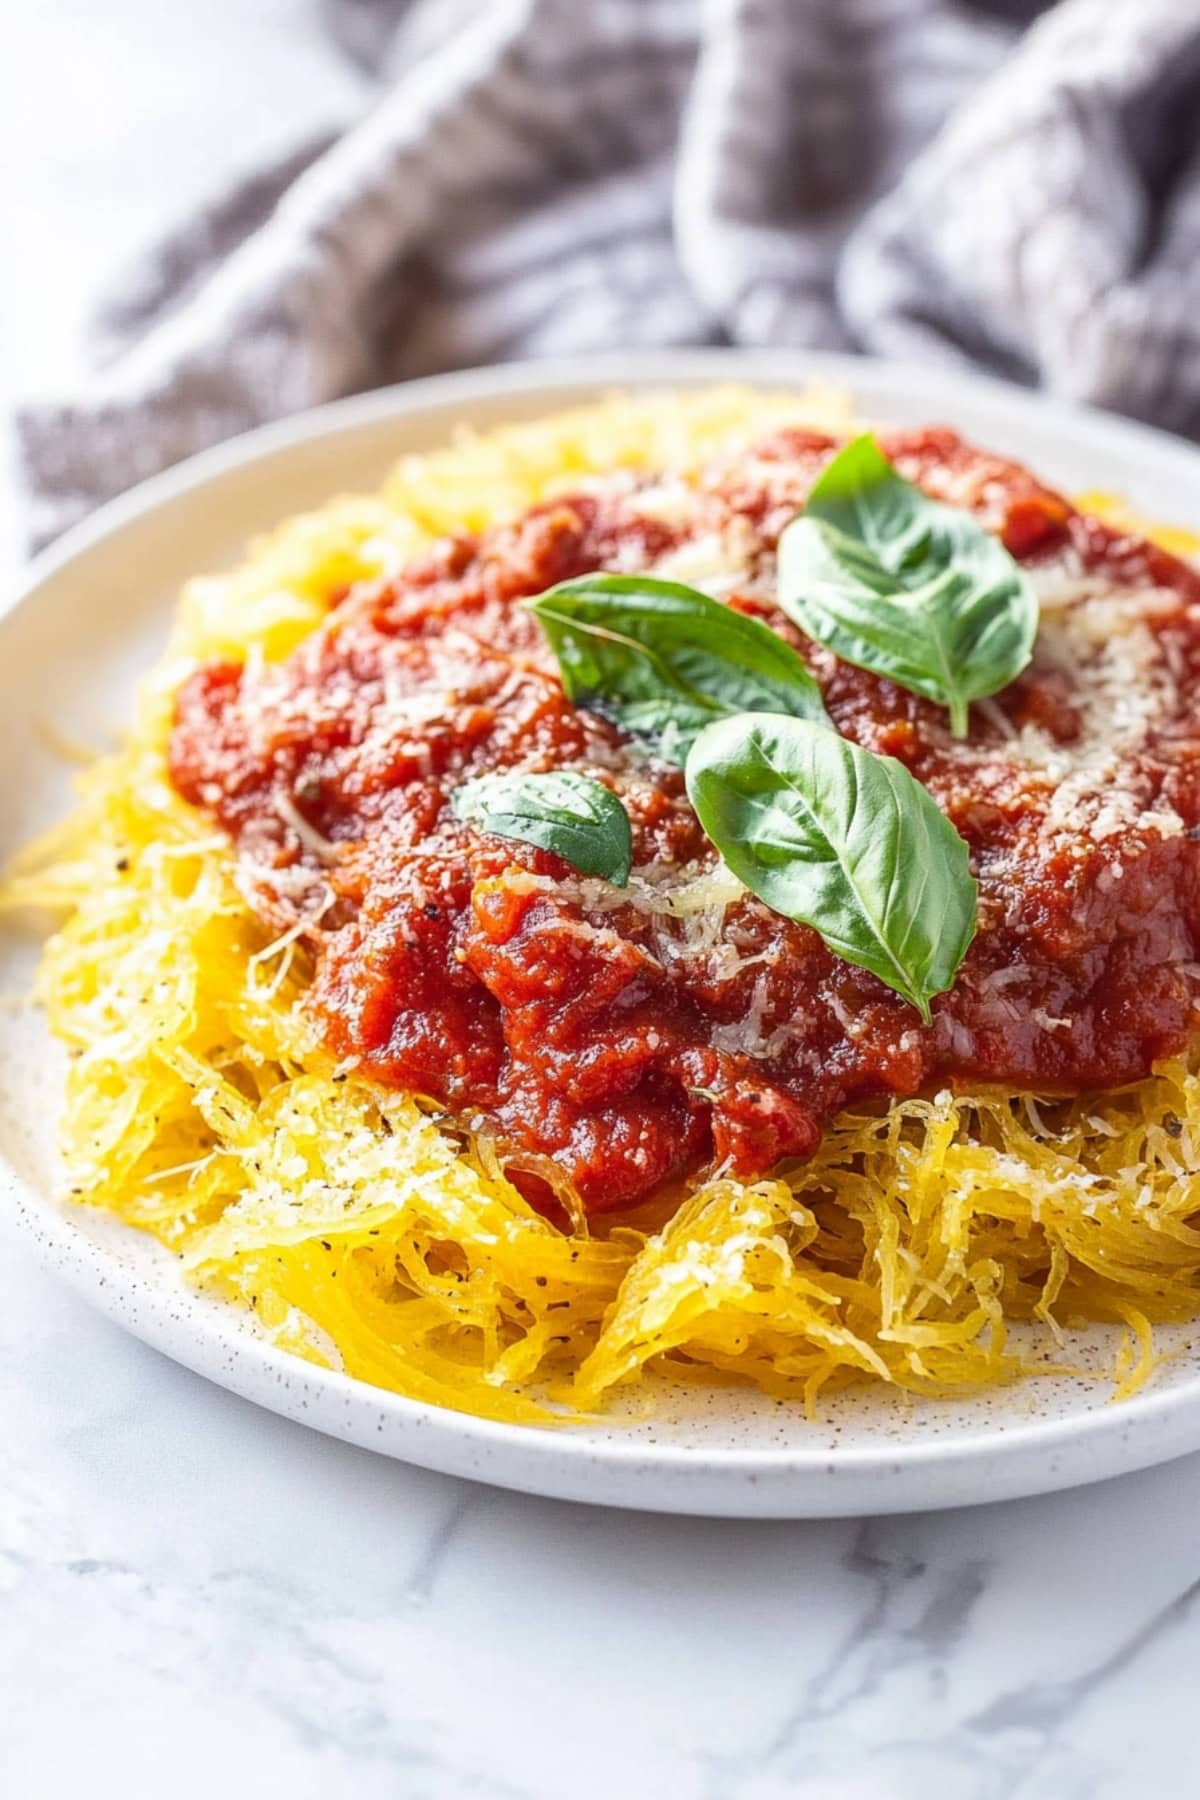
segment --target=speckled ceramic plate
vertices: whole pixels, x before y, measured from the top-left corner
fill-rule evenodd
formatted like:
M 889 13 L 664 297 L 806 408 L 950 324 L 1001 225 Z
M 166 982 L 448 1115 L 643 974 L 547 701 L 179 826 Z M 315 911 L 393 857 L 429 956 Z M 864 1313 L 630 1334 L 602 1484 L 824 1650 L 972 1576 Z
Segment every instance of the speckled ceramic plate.
M 1200 1447 L 1200 1349 L 1181 1331 L 1169 1346 L 1179 1351 L 1145 1393 L 1116 1407 L 1100 1383 L 1049 1379 L 957 1405 L 852 1394 L 814 1426 L 791 1409 L 742 1394 L 663 1396 L 652 1418 L 552 1430 L 503 1426 L 406 1400 L 290 1358 L 258 1337 L 249 1316 L 187 1291 L 171 1256 L 114 1220 L 57 1204 L 54 1139 L 61 1078 L 60 1059 L 36 1013 L 0 1008 L 0 1203 L 68 1281 L 138 1337 L 219 1384 L 298 1421 L 414 1464 L 547 1495 L 649 1509 L 737 1516 L 820 1516 L 934 1508 L 1045 1491 L 1128 1471 Z M 436 379 L 329 407 L 241 439 L 148 483 L 96 517 L 40 560 L 0 622 L 0 859 L 66 809 L 70 774 L 46 742 L 45 722 L 66 722 L 83 741 L 106 742 L 127 718 L 133 680 L 162 646 L 175 593 L 186 576 L 230 562 L 251 534 L 340 491 L 374 487 L 398 453 L 439 443 L 463 419 L 484 426 L 546 412 L 620 385 L 692 385 L 734 379 L 774 387 L 826 379 L 855 393 L 864 416 L 887 425 L 948 421 L 987 446 L 1018 456 L 1060 487 L 1115 489 L 1156 517 L 1194 523 L 1200 486 L 1200 456 L 1194 448 L 1125 422 L 1045 402 L 992 384 L 849 358 L 700 352 L 593 361 L 584 378 L 574 364 L 513 367 Z M 0 928 L 0 995 L 27 990 L 37 950 L 31 935 Z

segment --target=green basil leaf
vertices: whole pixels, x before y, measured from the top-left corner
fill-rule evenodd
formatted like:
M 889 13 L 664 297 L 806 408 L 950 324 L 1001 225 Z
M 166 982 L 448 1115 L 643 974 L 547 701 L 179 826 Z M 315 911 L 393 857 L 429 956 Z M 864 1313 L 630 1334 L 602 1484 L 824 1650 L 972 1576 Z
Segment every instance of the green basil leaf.
M 602 713 L 633 734 L 650 740 L 664 757 L 682 764 L 695 734 L 716 719 L 747 710 L 778 712 L 827 722 L 820 689 L 796 651 L 766 625 L 737 612 L 690 587 L 649 577 L 596 574 L 565 582 L 526 603 L 541 624 L 556 655 L 565 691 L 572 701 Z
M 482 831 L 532 844 L 562 857 L 581 873 L 605 878 L 617 886 L 627 885 L 632 863 L 631 827 L 622 802 L 601 783 L 571 772 L 528 773 L 499 772 L 477 778 L 455 791 L 450 800 L 455 816 Z
M 771 909 L 814 928 L 837 955 L 874 973 L 930 1020 L 930 998 L 950 987 L 977 928 L 977 884 L 970 873 L 967 846 L 924 789 L 898 760 L 864 751 L 833 732 L 804 721 L 753 713 L 714 724 L 697 737 L 687 761 L 688 794 L 702 825 L 733 873 Z
M 869 434 L 848 444 L 823 471 L 810 494 L 805 512 L 785 528 L 779 543 L 779 604 L 805 633 L 842 658 L 949 708 L 953 735 L 966 736 L 969 702 L 994 693 L 1015 678 L 1030 661 L 1039 618 L 1032 583 L 999 540 L 965 511 L 934 502 L 896 471 Z

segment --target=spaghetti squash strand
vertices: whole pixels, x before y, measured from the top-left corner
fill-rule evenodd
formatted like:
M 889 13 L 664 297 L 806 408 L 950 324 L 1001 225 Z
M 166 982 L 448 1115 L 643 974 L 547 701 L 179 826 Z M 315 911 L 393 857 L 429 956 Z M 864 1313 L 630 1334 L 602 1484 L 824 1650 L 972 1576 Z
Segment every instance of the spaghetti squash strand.
M 70 1050 L 63 1149 L 70 1194 L 115 1213 L 180 1252 L 188 1277 L 249 1306 L 280 1344 L 385 1388 L 503 1420 L 547 1421 L 599 1406 L 618 1388 L 636 1397 L 646 1378 L 747 1384 L 814 1409 L 824 1395 L 863 1381 L 925 1393 L 958 1393 L 1012 1378 L 1030 1366 L 1007 1332 L 1016 1321 L 1059 1336 L 1089 1321 L 1114 1329 L 1112 1377 L 1122 1395 L 1146 1381 L 1154 1366 L 1153 1325 L 1194 1314 L 1199 1271 L 1200 1073 L 1178 1059 L 1122 1093 L 1046 1103 L 1038 1114 L 1008 1095 L 948 1092 L 834 1120 L 812 1162 L 755 1184 L 712 1178 L 668 1213 L 657 1203 L 599 1236 L 565 1232 L 538 1215 L 508 1178 L 494 1145 L 453 1130 L 411 1096 L 376 1089 L 314 1048 L 300 1005 L 310 970 L 299 942 L 272 942 L 239 893 L 231 853 L 166 781 L 163 750 L 176 686 L 199 658 L 286 656 L 351 582 L 380 577 L 441 533 L 517 513 L 569 481 L 613 467 L 688 468 L 733 438 L 803 414 L 795 399 L 717 393 L 614 403 L 403 462 L 380 500 L 341 502 L 274 535 L 235 573 L 190 584 L 167 660 L 146 682 L 128 746 L 84 771 L 76 814 L 21 857 L 0 893 L 0 907 L 53 906 L 67 917 L 46 948 L 38 989 L 53 1031 Z M 816 421 L 845 426 L 835 400 L 821 400 Z

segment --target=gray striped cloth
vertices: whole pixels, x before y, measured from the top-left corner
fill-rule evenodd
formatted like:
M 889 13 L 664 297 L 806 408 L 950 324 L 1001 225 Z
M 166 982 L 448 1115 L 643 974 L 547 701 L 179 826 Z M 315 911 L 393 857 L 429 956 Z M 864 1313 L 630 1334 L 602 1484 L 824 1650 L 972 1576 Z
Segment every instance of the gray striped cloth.
M 627 347 L 721 343 L 852 348 L 988 370 L 1200 436 L 1200 0 L 1068 0 L 1046 12 L 1023 0 L 325 0 L 331 62 L 351 56 L 371 74 L 375 102 L 340 135 L 302 143 L 273 167 L 254 170 L 154 250 L 103 313 L 103 368 L 83 392 L 26 403 L 17 421 L 34 538 L 40 542 L 144 475 L 256 423 L 389 380 L 499 360 Z

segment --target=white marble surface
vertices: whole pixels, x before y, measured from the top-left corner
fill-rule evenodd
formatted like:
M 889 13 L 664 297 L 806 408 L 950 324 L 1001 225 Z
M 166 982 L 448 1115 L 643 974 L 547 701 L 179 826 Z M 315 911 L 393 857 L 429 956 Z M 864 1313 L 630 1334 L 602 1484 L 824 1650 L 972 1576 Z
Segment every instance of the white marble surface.
M 1199 1652 L 1200 1458 L 1068 1496 L 935 1516 L 853 1524 L 724 1524 L 620 1514 L 516 1497 L 405 1469 L 261 1413 L 155 1356 L 51 1283 L 10 1233 L 0 1233 L 0 1791 L 15 1797 L 256 1795 L 256 1800 L 428 1800 L 670 1796 L 674 1800 L 1017 1800 L 1170 1800 L 1194 1793 L 1192 1699 Z
M 490 1492 L 389 1464 L 256 1411 L 135 1344 L 51 1282 L 3 1223 L 0 1227 L 0 1793 L 20 1800 L 254 1797 L 258 1800 L 494 1800 L 664 1796 L 672 1800 L 1134 1800 L 1195 1795 L 1193 1694 L 1200 1649 L 1200 1457 L 1082 1493 L 969 1512 L 862 1524 L 746 1525 L 621 1516 Z M 310 89 L 325 97 L 316 9 L 300 0 L 6 0 L 0 175 L 0 394 L 67 376 L 81 304 L 122 252 L 221 169 L 276 144 Z M 0 561 L 15 559 L 12 507 L 0 484 Z

